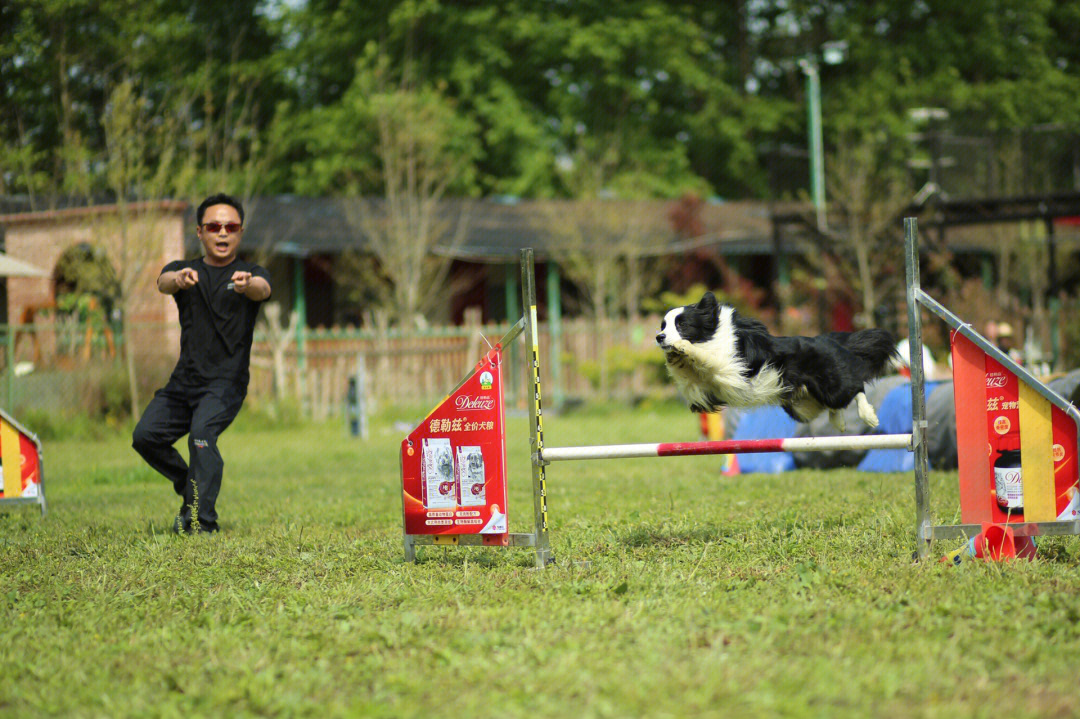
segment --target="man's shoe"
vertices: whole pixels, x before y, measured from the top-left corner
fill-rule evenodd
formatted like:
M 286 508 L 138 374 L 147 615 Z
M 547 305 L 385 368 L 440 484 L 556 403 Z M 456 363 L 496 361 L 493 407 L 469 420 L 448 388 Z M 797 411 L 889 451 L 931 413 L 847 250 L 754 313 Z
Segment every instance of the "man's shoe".
M 172 530 L 173 534 L 192 534 L 192 528 L 190 522 L 186 522 L 180 513 L 174 519 Z

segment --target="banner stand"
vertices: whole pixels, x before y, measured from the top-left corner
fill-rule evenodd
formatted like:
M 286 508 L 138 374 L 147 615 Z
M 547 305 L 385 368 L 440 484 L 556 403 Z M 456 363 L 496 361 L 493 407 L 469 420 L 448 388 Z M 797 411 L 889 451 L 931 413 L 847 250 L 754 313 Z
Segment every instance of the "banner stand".
M 507 517 L 505 405 L 503 387 L 503 352 L 519 335 L 526 334 L 533 346 L 534 406 L 539 411 L 540 387 L 537 363 L 536 290 L 531 249 L 521 256 L 522 299 L 526 312 L 401 443 L 402 525 L 406 561 L 415 561 L 417 545 L 508 547 L 532 547 L 536 553 L 536 567 L 546 567 L 552 560 L 547 534 L 547 505 L 542 468 L 533 463 L 533 492 L 536 509 L 533 532 L 508 532 Z M 534 452 L 541 433 L 533 427 Z

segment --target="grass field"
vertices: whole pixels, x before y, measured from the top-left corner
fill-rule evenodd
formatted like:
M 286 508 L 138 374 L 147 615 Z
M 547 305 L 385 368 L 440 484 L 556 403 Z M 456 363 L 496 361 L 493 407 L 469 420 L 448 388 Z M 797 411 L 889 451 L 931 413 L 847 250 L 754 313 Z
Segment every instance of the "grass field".
M 44 457 L 50 513 L 44 521 L 31 507 L 0 513 L 0 715 L 143 716 L 255 715 L 488 717 L 975 716 L 1059 716 L 1080 714 L 1080 684 L 1069 668 L 1080 650 L 1079 546 L 1074 538 L 1045 540 L 1038 561 L 999 565 L 970 562 L 958 567 L 912 562 L 914 517 L 912 477 L 840 471 L 721 478 L 717 458 L 641 459 L 553 465 L 549 472 L 551 530 L 558 566 L 535 572 L 529 550 L 419 548 L 417 565 L 402 563 L 397 450 L 402 436 L 384 417 L 367 443 L 347 438 L 341 424 L 277 428 L 249 421 L 229 430 L 220 441 L 228 465 L 219 504 L 224 532 L 212 537 L 177 537 L 166 532 L 178 504 L 167 482 L 142 465 L 124 438 L 46 443 Z M 548 445 L 695 439 L 696 420 L 684 411 L 669 408 L 548 418 Z M 531 519 L 525 419 L 510 419 L 511 531 L 525 531 Z M 955 475 L 932 475 L 936 519 L 951 522 L 956 512 Z M 956 546 L 939 542 L 935 555 Z

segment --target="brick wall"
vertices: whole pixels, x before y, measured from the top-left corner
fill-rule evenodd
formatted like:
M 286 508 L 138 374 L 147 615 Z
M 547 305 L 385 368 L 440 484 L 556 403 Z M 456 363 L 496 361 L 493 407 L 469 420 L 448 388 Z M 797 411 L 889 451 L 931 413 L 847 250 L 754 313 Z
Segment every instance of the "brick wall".
M 141 272 L 132 277 L 133 292 L 129 308 L 133 346 L 141 358 L 175 358 L 179 351 L 179 330 L 176 306 L 172 297 L 157 292 L 155 279 L 166 262 L 184 258 L 183 240 L 185 203 L 169 201 L 129 205 L 123 219 L 117 207 L 112 205 L 0 216 L 0 225 L 4 225 L 6 254 L 51 273 L 49 278 L 7 278 L 9 323 L 24 323 L 55 303 L 54 271 L 60 256 L 71 246 L 84 243 L 102 247 L 118 274 L 142 266 Z

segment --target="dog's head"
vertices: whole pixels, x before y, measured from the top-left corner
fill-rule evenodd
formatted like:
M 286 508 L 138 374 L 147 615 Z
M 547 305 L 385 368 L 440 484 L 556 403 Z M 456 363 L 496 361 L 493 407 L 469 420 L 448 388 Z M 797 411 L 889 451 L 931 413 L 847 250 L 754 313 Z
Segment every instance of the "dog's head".
M 675 343 L 680 340 L 696 343 L 707 341 L 715 335 L 719 322 L 719 305 L 715 296 L 710 292 L 706 292 L 697 304 L 684 306 L 670 310 L 662 320 L 660 330 L 656 336 L 656 341 L 662 350 L 669 351 Z

